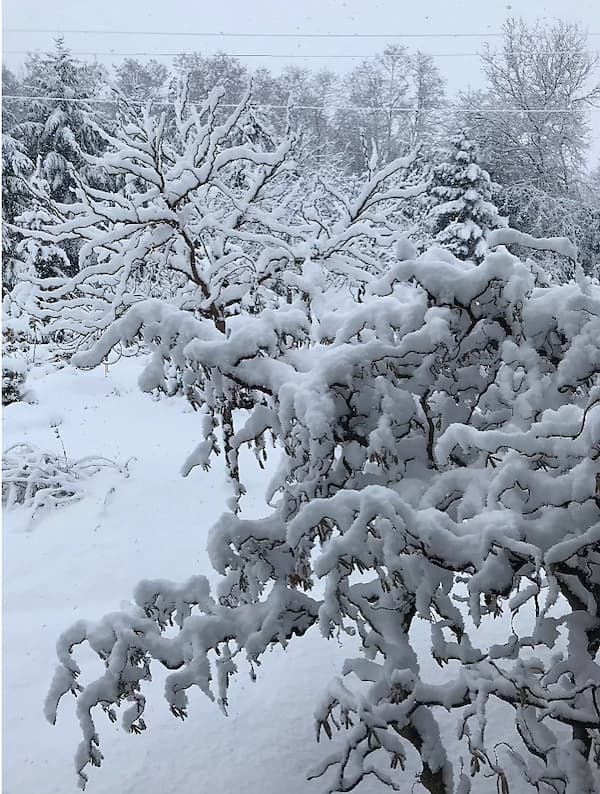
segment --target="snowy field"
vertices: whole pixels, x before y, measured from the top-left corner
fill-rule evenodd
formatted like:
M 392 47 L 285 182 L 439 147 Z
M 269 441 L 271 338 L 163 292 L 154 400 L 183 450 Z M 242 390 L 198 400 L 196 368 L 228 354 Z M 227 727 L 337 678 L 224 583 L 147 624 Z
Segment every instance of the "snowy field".
M 42 709 L 55 661 L 54 645 L 59 633 L 79 618 L 94 619 L 119 608 L 139 579 L 149 577 L 184 579 L 195 572 L 211 572 L 204 549 L 207 530 L 224 510 L 224 471 L 219 467 L 184 478 L 179 473 L 183 460 L 195 443 L 198 416 L 179 398 L 155 400 L 139 391 L 136 382 L 140 362 L 125 360 L 108 371 L 79 372 L 68 367 L 32 381 L 36 404 L 16 403 L 3 410 L 4 448 L 23 440 L 62 455 L 62 448 L 53 428 L 56 423 L 68 457 L 74 459 L 93 454 L 124 462 L 132 457 L 128 479 L 112 471 L 90 480 L 87 497 L 77 504 L 40 513 L 31 523 L 29 511 L 21 507 L 6 512 L 4 527 L 4 794 L 64 794 L 77 789 L 72 757 L 81 736 L 69 700 L 60 709 L 57 727 L 45 722 Z M 344 657 L 339 647 L 313 632 L 300 644 L 267 654 L 256 684 L 244 672 L 232 685 L 228 719 L 202 693 L 191 693 L 190 718 L 183 723 L 169 713 L 157 675 L 148 705 L 149 731 L 134 738 L 100 716 L 106 762 L 101 770 L 93 770 L 87 790 L 93 794 L 162 794 L 166 792 L 237 791 L 243 777 L 245 793 L 278 791 L 284 779 L 287 792 L 319 791 L 320 785 L 306 783 L 306 771 L 316 760 L 312 713 L 315 700 Z M 247 477 L 249 495 L 243 500 L 248 516 L 258 512 L 263 474 L 258 469 L 254 479 Z

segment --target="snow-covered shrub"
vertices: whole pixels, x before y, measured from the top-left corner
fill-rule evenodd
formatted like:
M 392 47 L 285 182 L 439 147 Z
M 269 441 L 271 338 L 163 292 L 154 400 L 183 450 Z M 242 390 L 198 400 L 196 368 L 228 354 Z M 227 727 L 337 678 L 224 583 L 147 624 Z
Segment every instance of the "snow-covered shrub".
M 249 442 L 261 458 L 267 436 L 277 438 L 282 456 L 266 496 L 272 507 L 264 518 L 248 520 L 237 513 L 237 501 L 209 533 L 209 555 L 222 580 L 213 594 L 201 574 L 181 583 L 143 580 L 135 590 L 135 607 L 93 623 L 81 621 L 64 633 L 58 644 L 59 665 L 48 696 L 45 713 L 53 723 L 63 694 L 74 692 L 83 736 L 75 761 L 83 785 L 87 766 L 103 761 L 93 712 L 100 705 L 114 720 L 116 707 L 128 701 L 122 723 L 129 732 L 144 730 L 145 693 L 154 663 L 169 668 L 165 695 L 174 716 L 186 717 L 189 687 L 197 686 L 226 710 L 229 678 L 237 672 L 237 657 L 244 653 L 254 671 L 267 647 L 285 645 L 315 625 L 326 638 L 349 634 L 360 639 L 360 654 L 349 659 L 316 706 L 317 733 L 342 734 L 314 775 L 324 774 L 328 792 L 349 791 L 371 775 L 401 791 L 411 787 L 401 773 L 411 756 L 420 762 L 419 783 L 432 794 L 466 794 L 479 788 L 478 774 L 493 777 L 499 791 L 547 791 L 576 794 L 597 792 L 600 711 L 600 287 L 584 277 L 562 286 L 539 286 L 529 266 L 499 247 L 478 265 L 438 249 L 414 259 L 408 246 L 384 276 L 366 275 L 361 296 L 328 307 L 321 299 L 322 263 L 306 261 L 302 270 L 303 296 L 254 314 L 229 317 L 226 334 L 179 308 L 156 300 L 138 303 L 110 325 L 91 350 L 77 354 L 77 366 L 97 366 L 116 343 L 143 337 L 148 345 L 177 364 L 206 412 L 201 443 L 184 467 L 207 466 L 218 450 L 210 411 L 224 383 L 243 389 L 255 402 L 240 428 L 230 427 L 229 458 L 234 478 L 240 476 L 236 452 Z M 496 701 L 513 711 L 514 735 L 497 745 L 489 738 L 488 709 Z M 105 672 L 93 682 L 81 686 L 75 649 L 86 642 L 106 664 Z M 450 757 L 439 729 L 448 711 L 455 718 L 461 757 Z M 504 610 L 512 614 L 510 623 L 497 621 L 505 636 L 490 646 L 481 641 L 477 629 L 494 621 Z M 421 655 L 432 656 L 448 673 L 443 683 L 429 679 L 419 664 Z M 430 624 L 431 648 L 416 646 L 411 629 L 418 618 Z M 140 382 L 147 389 L 164 375 L 152 360 Z
M 6 406 L 15 402 L 22 401 L 25 397 L 25 382 L 26 366 L 23 359 L 16 359 L 3 356 L 2 363 L 2 405 Z
M 49 507 L 62 507 L 80 500 L 86 495 L 85 482 L 103 470 L 113 470 L 127 477 L 127 465 L 121 466 L 109 459 L 97 456 L 90 456 L 69 461 L 65 453 L 61 455 L 39 449 L 27 443 L 17 443 L 5 450 L 3 454 L 2 501 L 7 509 L 21 504 L 30 507 L 32 518 L 39 510 Z
M 36 339 L 35 321 L 31 318 L 14 316 L 11 312 L 11 301 L 6 297 L 2 307 L 3 323 L 2 346 L 2 404 L 7 405 L 30 398 L 26 385 L 26 379 L 35 355 Z

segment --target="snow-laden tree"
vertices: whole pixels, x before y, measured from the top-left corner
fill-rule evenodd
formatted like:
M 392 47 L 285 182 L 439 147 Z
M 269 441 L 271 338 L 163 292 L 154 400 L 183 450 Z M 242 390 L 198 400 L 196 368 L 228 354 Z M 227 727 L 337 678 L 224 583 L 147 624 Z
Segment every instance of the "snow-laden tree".
M 187 81 L 191 101 L 198 103 L 203 101 L 208 94 L 216 87 L 220 86 L 224 90 L 226 103 L 230 105 L 239 103 L 246 93 L 249 77 L 248 71 L 238 58 L 219 52 L 210 56 L 204 56 L 199 52 L 181 53 L 175 58 L 174 65 L 176 73 Z M 173 84 L 174 92 L 177 92 L 178 81 L 174 79 Z M 222 108 L 221 112 L 225 114 L 229 108 Z
M 482 57 L 490 93 L 484 101 L 484 114 L 477 114 L 476 108 L 481 106 L 482 97 L 474 97 L 475 112 L 470 115 L 474 135 L 489 161 L 493 177 L 505 185 L 528 183 L 551 194 L 570 194 L 575 191 L 584 171 L 590 132 L 589 108 L 595 104 L 600 96 L 600 84 L 598 74 L 599 56 L 589 49 L 586 31 L 574 23 L 560 20 L 544 26 L 540 23 L 528 24 L 522 20 L 508 19 L 503 26 L 504 36 L 500 51 L 487 47 Z
M 433 794 L 478 792 L 481 775 L 494 778 L 499 791 L 581 793 L 597 792 L 600 715 L 600 287 L 583 276 L 564 286 L 540 286 L 529 266 L 500 247 L 478 265 L 438 248 L 417 258 L 405 242 L 385 275 L 367 275 L 361 296 L 327 305 L 322 299 L 328 264 L 307 252 L 292 303 L 276 303 L 259 313 L 227 317 L 227 333 L 177 306 L 156 300 L 139 302 L 104 327 L 103 337 L 73 360 L 80 368 L 97 366 L 114 346 L 142 337 L 159 358 L 169 357 L 183 369 L 185 381 L 209 405 L 218 384 L 231 384 L 249 395 L 250 407 L 228 442 L 233 460 L 242 444 L 251 444 L 261 459 L 269 436 L 277 440 L 279 467 L 267 490 L 268 513 L 250 521 L 232 509 L 210 531 L 207 549 L 221 580 L 214 593 L 200 574 L 180 584 L 162 580 L 142 581 L 135 590 L 135 605 L 95 622 L 79 621 L 58 640 L 59 665 L 47 699 L 46 716 L 54 723 L 59 700 L 70 691 L 75 695 L 83 737 L 75 762 L 84 785 L 88 766 L 102 763 L 96 715 L 98 705 L 115 721 L 117 707 L 127 703 L 122 722 L 128 732 L 143 731 L 145 700 L 154 665 L 168 668 L 165 695 L 174 716 L 186 717 L 189 688 L 198 687 L 226 711 L 228 682 L 245 656 L 253 673 L 268 647 L 296 642 L 314 626 L 326 637 L 352 635 L 359 645 L 316 704 L 317 736 L 340 734 L 311 776 L 323 776 L 327 792 L 351 791 L 370 775 L 404 792 L 412 786 L 401 770 L 416 763 L 421 788 Z M 93 682 L 80 685 L 77 647 L 87 643 L 106 666 Z M 200 443 L 183 468 L 208 465 L 218 449 L 208 414 Z M 497 703 L 508 713 L 499 743 L 487 719 Z M 430 648 L 414 641 L 417 620 L 430 624 Z M 162 375 L 153 358 L 141 379 L 149 389 Z M 442 729 L 453 719 L 459 742 L 449 752 Z M 433 657 L 445 672 L 433 679 L 422 662 Z M 496 621 L 493 644 L 480 632 Z
M 347 76 L 333 122 L 336 146 L 345 152 L 349 171 L 361 174 L 366 165 L 362 138 L 374 141 L 382 162 L 386 163 L 420 145 L 433 143 L 439 117 L 436 111 L 444 102 L 444 83 L 431 57 L 421 52 L 411 53 L 403 46 L 389 45 L 377 58 L 364 60 Z
M 31 196 L 28 184 L 28 180 L 34 170 L 34 164 L 28 156 L 23 143 L 11 135 L 20 118 L 20 101 L 13 98 L 20 96 L 21 87 L 17 79 L 7 67 L 2 66 L 2 92 L 4 99 L 2 106 L 2 223 L 3 294 L 15 284 L 19 267 L 19 262 L 16 251 L 17 240 L 9 225 L 29 206 Z
M 497 201 L 502 212 L 509 216 L 511 227 L 539 237 L 550 235 L 564 236 L 578 241 L 579 260 L 586 273 L 593 275 L 600 275 L 600 207 L 594 200 L 593 195 L 583 195 L 577 198 L 566 195 L 552 196 L 530 184 L 522 184 L 507 187 L 501 186 L 497 193 Z M 549 275 L 561 281 L 569 280 L 573 275 L 573 267 L 562 258 L 546 257 L 541 262 Z
M 10 132 L 20 150 L 35 167 L 29 170 L 38 188 L 31 194 L 22 218 L 28 215 L 30 223 L 37 224 L 37 211 L 42 207 L 46 212 L 49 201 L 68 203 L 74 200 L 76 180 L 81 177 L 98 186 L 108 187 L 90 163 L 89 155 L 98 155 L 105 145 L 104 128 L 108 126 L 108 121 L 98 105 L 89 103 L 85 100 L 99 95 L 103 74 L 98 65 L 84 64 L 73 57 L 61 38 L 57 38 L 54 51 L 42 55 L 36 52 L 27 59 L 20 99 L 10 101 L 9 106 L 16 116 Z M 31 267 L 37 269 L 38 275 L 48 275 L 59 263 L 55 257 L 50 264 L 42 262 L 46 254 L 30 249 L 25 259 Z M 77 260 L 77 247 L 65 244 L 60 247 L 67 258 L 59 257 L 67 272 L 74 272 Z
M 21 103 L 19 122 L 14 126 L 12 133 L 21 143 L 32 162 L 39 162 L 40 176 L 47 181 L 51 197 L 62 202 L 73 201 L 75 181 L 74 171 L 85 174 L 88 179 L 94 178 L 85 155 L 99 153 L 103 147 L 102 119 L 97 107 L 84 101 L 97 95 L 102 81 L 102 74 L 97 65 L 89 65 L 76 60 L 65 46 L 62 38 L 57 38 L 54 51 L 41 55 L 37 53 L 30 56 L 25 66 L 24 88 L 33 98 Z
M 102 191 L 79 179 L 76 202 L 53 205 L 55 210 L 38 228 L 20 227 L 22 237 L 53 245 L 70 240 L 80 243 L 78 273 L 71 279 L 37 280 L 42 310 L 52 319 L 51 329 L 80 334 L 103 330 L 112 320 L 142 296 L 179 297 L 179 302 L 224 330 L 225 315 L 238 306 L 262 263 L 266 272 L 271 262 L 260 261 L 260 251 L 274 239 L 271 226 L 277 222 L 279 207 L 283 213 L 292 191 L 293 162 L 289 158 L 292 142 L 288 138 L 267 151 L 260 144 L 248 140 L 249 107 L 248 94 L 222 124 L 217 122 L 216 113 L 222 103 L 222 92 L 216 89 L 198 110 L 181 95 L 172 114 L 151 108 L 131 106 L 103 156 L 87 159 L 97 169 L 122 186 L 116 191 Z
M 441 154 L 442 161 L 433 168 L 430 196 L 432 206 L 428 214 L 426 226 L 434 241 L 451 251 L 458 259 L 471 259 L 478 262 L 482 260 L 487 250 L 486 235 L 488 231 L 506 225 L 506 221 L 499 214 L 492 200 L 492 184 L 489 174 L 479 165 L 476 146 L 462 129 L 452 137 L 450 144 Z
M 158 98 L 166 88 L 168 76 L 168 70 L 166 66 L 155 59 L 142 62 L 134 58 L 125 58 L 115 71 L 116 84 L 121 93 L 128 99 L 146 104 L 149 100 Z
M 235 316 L 274 310 L 306 292 L 301 270 L 306 259 L 323 264 L 328 275 L 327 287 L 342 283 L 358 286 L 385 269 L 401 229 L 392 217 L 396 202 L 424 192 L 425 184 L 402 184 L 401 176 L 412 157 L 396 160 L 379 170 L 374 159 L 366 182 L 349 196 L 324 179 L 300 180 L 293 157 L 294 137 L 290 135 L 278 141 L 268 137 L 251 104 L 249 90 L 231 113 L 223 113 L 223 91 L 215 89 L 199 110 L 182 94 L 177 100 L 173 116 L 143 108 L 109 141 L 110 149 L 100 158 L 89 158 L 94 167 L 124 183 L 122 189 L 111 193 L 80 183 L 75 203 L 56 205 L 56 215 L 19 228 L 26 244 L 53 255 L 64 244 L 78 245 L 78 272 L 72 277 L 32 278 L 18 289 L 20 302 L 46 324 L 46 333 L 84 347 L 130 308 L 148 297 L 165 300 L 177 318 L 189 317 L 191 332 L 196 333 L 196 320 L 205 326 L 207 338 L 227 338 Z M 169 392 L 180 385 L 194 405 L 206 412 L 207 439 L 217 447 L 214 431 L 219 428 L 236 498 L 241 494 L 236 456 L 231 447 L 234 409 L 245 406 L 251 398 L 235 378 L 208 375 L 202 387 L 183 372 L 185 360 L 170 356 L 169 342 L 154 348 L 153 376 L 145 379 L 146 388 Z M 185 337 L 186 322 L 172 327 L 174 335 Z M 174 368 L 183 378 L 167 379 Z
M 598 54 L 589 49 L 586 31 L 572 23 L 563 21 L 530 24 L 510 18 L 504 25 L 504 39 L 500 49 L 487 48 L 483 55 L 483 65 L 488 81 L 488 92 L 471 92 L 464 95 L 461 110 L 469 110 L 462 116 L 471 137 L 479 146 L 482 164 L 502 187 L 496 199 L 500 211 L 508 217 L 511 226 L 527 233 L 545 236 L 567 235 L 578 241 L 582 264 L 588 272 L 594 272 L 597 255 L 597 242 L 594 238 L 598 222 L 586 187 L 590 131 L 589 110 L 597 103 L 600 93 Z M 549 261 L 543 263 L 556 273 L 558 263 Z
M 311 261 L 326 265 L 327 284 L 335 282 L 358 288 L 358 295 L 374 275 L 380 275 L 390 267 L 396 246 L 402 244 L 413 224 L 408 209 L 425 197 L 429 183 L 418 161 L 418 151 L 394 160 L 386 165 L 381 165 L 376 145 L 369 147 L 363 138 L 364 156 L 368 166 L 361 176 L 350 177 L 343 172 L 343 162 L 334 161 L 331 167 L 321 169 L 307 179 L 304 186 L 305 194 L 301 209 L 302 217 L 312 223 L 306 238 Z
M 2 67 L 2 106 L 1 110 L 2 118 L 2 135 L 12 137 L 15 128 L 23 116 L 23 110 L 26 103 L 21 97 L 27 90 L 9 68 L 4 65 Z
M 31 255 L 19 243 L 19 235 L 14 232 L 13 223 L 36 202 L 36 192 L 31 180 L 35 166 L 28 157 L 22 144 L 8 132 L 3 132 L 2 137 L 2 354 L 2 404 L 6 405 L 26 398 L 28 393 L 25 385 L 26 375 L 31 363 L 31 349 L 35 342 L 34 323 L 27 317 L 19 318 L 20 311 L 11 299 L 10 293 L 29 272 L 28 261 Z M 15 122 L 17 116 L 4 102 L 3 111 L 3 129 L 10 130 Z M 3 88 L 8 81 L 3 79 Z
M 18 216 L 28 208 L 32 197 L 28 184 L 28 180 L 34 170 L 34 165 L 27 155 L 21 142 L 8 133 L 3 133 L 2 138 L 2 221 L 3 291 L 12 288 L 16 282 L 20 263 L 17 253 L 17 240 L 10 226 Z

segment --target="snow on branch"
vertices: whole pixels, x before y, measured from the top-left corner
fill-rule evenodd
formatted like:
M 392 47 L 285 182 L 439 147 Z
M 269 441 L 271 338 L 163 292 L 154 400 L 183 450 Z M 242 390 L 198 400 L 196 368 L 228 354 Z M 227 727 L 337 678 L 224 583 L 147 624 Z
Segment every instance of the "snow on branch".
M 146 692 L 156 662 L 169 669 L 166 698 L 175 716 L 187 715 L 187 690 L 194 685 L 226 708 L 228 679 L 238 671 L 235 657 L 244 653 L 254 673 L 267 646 L 297 641 L 313 625 L 326 637 L 356 636 L 361 646 L 316 705 L 317 736 L 341 736 L 313 774 L 325 775 L 329 792 L 349 791 L 370 776 L 401 790 L 410 747 L 420 759 L 419 781 L 432 794 L 468 794 L 477 775 L 493 777 L 500 791 L 548 788 L 565 794 L 594 793 L 597 779 L 600 618 L 600 288 L 592 283 L 540 287 L 528 266 L 503 249 L 492 253 L 479 265 L 437 250 L 396 263 L 383 277 L 373 276 L 357 298 L 327 304 L 310 292 L 257 314 L 228 317 L 226 335 L 155 301 L 132 307 L 78 364 L 93 365 L 114 342 L 142 333 L 157 355 L 175 360 L 202 413 L 202 439 L 184 466 L 186 474 L 218 453 L 213 406 L 244 393 L 246 413 L 240 427 L 231 413 L 225 453 L 239 481 L 238 448 L 248 442 L 262 460 L 267 434 L 276 439 L 281 459 L 268 493 L 271 509 L 260 519 L 247 519 L 238 511 L 241 492 L 209 534 L 209 559 L 221 578 L 213 594 L 201 576 L 184 583 L 144 582 L 136 589 L 136 608 L 71 628 L 59 641 L 59 666 L 48 697 L 47 715 L 53 722 L 63 694 L 76 692 L 83 736 L 76 763 L 84 784 L 88 765 L 102 763 L 95 714 L 98 704 L 115 720 L 117 706 L 130 702 L 123 716 L 126 730 L 143 730 Z M 488 738 L 488 709 L 496 701 L 512 711 L 515 735 L 509 746 L 510 765 Z M 106 672 L 93 683 L 80 685 L 76 649 L 86 643 L 106 662 Z M 441 708 L 456 720 L 461 758 L 451 757 L 438 722 Z M 471 627 L 491 624 L 505 611 L 523 619 L 497 627 L 498 641 L 487 647 Z M 419 662 L 423 653 L 448 671 L 444 685 L 432 682 Z M 417 616 L 431 625 L 429 648 L 416 646 L 411 629 Z M 304 270 L 304 279 L 327 267 L 323 260 Z M 142 382 L 150 385 L 157 369 L 152 360 Z
M 542 251 L 547 251 L 556 253 L 566 257 L 577 262 L 578 254 L 578 250 L 576 245 L 571 242 L 568 238 L 562 237 L 540 238 L 513 229 L 505 228 L 491 230 L 488 235 L 487 241 L 490 248 L 502 245 L 518 245 Z

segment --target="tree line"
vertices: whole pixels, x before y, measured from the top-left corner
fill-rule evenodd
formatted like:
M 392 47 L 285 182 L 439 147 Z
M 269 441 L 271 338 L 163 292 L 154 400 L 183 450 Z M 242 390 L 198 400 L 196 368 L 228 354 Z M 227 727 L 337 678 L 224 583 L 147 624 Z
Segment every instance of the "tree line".
M 178 84 L 184 79 L 189 102 L 201 103 L 216 85 L 224 88 L 226 105 L 237 105 L 251 84 L 251 98 L 262 134 L 275 138 L 291 128 L 302 141 L 305 170 L 331 167 L 332 162 L 350 179 L 364 174 L 374 150 L 381 164 L 417 149 L 420 170 L 433 169 L 447 158 L 447 140 L 460 132 L 471 141 L 478 163 L 491 177 L 494 204 L 513 228 L 540 236 L 563 235 L 578 241 L 583 267 L 592 272 L 600 252 L 600 169 L 589 162 L 590 110 L 600 97 L 596 57 L 588 49 L 584 31 L 573 24 L 560 21 L 550 26 L 528 25 L 515 19 L 505 22 L 503 46 L 482 51 L 482 64 L 488 86 L 481 92 L 464 91 L 452 102 L 446 95 L 444 81 L 431 55 L 391 44 L 377 57 L 366 59 L 344 77 L 330 71 L 287 66 L 277 75 L 262 67 L 251 72 L 237 58 L 221 54 L 184 53 L 174 59 L 172 69 L 153 59 L 143 62 L 129 57 L 110 73 L 99 65 L 76 60 L 60 39 L 52 53 L 30 55 L 20 79 L 3 67 L 3 94 L 36 98 L 25 100 L 6 99 L 3 112 L 4 219 L 10 222 L 31 206 L 30 180 L 44 180 L 51 200 L 72 202 L 77 177 L 91 169 L 88 158 L 104 151 L 106 133 L 114 134 L 127 103 L 172 103 Z M 14 254 L 14 241 L 6 230 L 2 241 L 8 262 Z M 106 98 L 106 104 L 84 101 Z

